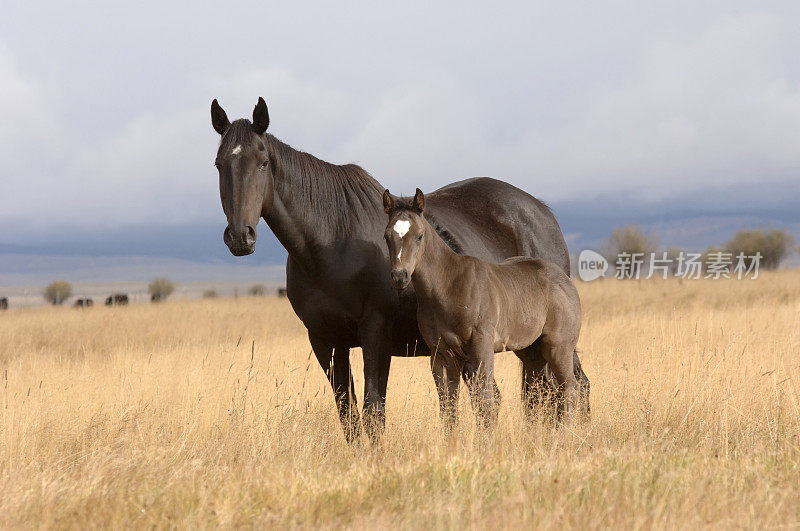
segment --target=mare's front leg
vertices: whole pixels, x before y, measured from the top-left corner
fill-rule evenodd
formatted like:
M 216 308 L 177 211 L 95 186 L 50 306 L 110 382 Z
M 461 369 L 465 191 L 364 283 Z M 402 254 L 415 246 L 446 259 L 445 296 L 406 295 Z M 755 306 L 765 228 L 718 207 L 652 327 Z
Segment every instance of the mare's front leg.
M 385 429 L 385 409 L 386 395 L 391 358 L 391 326 L 390 321 L 377 314 L 373 313 L 359 325 L 359 336 L 363 352 L 365 384 L 363 417 L 365 430 L 373 442 L 378 442 Z
M 499 400 L 495 389 L 494 372 L 494 361 L 495 355 L 491 336 L 482 334 L 475 334 L 471 342 L 467 347 L 465 352 L 475 368 L 469 378 L 472 382 L 472 389 L 473 403 L 476 407 L 479 422 L 486 428 L 494 428 L 497 419 Z
M 335 402 L 346 440 L 351 443 L 360 435 L 360 422 L 350 364 L 349 347 L 338 347 L 334 349 L 319 338 L 309 332 L 309 338 L 313 351 L 328 379 L 333 390 Z
M 431 349 L 433 353 L 430 359 L 432 372 L 436 386 L 439 399 L 440 411 L 440 416 L 445 429 L 449 431 L 458 423 L 458 400 L 461 370 L 460 364 L 448 353 L 437 352 L 433 349 Z

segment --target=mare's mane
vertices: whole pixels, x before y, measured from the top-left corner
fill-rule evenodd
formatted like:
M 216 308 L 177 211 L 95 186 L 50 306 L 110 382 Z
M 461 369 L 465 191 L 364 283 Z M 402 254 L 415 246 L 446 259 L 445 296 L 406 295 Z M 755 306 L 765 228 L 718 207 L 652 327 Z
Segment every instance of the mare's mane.
M 380 199 L 383 188 L 367 171 L 355 164 L 336 165 L 324 161 L 310 154 L 295 149 L 268 133 L 263 136 L 274 167 L 276 185 L 289 185 L 294 196 L 286 199 L 295 201 L 300 200 L 309 207 L 305 213 L 305 221 L 313 224 L 323 230 L 332 230 L 334 234 L 349 233 L 353 227 L 353 221 L 358 219 L 358 213 L 375 211 Z M 233 122 L 222 137 L 221 146 L 226 150 L 233 149 L 236 145 L 252 142 L 254 134 L 250 120 L 241 119 Z

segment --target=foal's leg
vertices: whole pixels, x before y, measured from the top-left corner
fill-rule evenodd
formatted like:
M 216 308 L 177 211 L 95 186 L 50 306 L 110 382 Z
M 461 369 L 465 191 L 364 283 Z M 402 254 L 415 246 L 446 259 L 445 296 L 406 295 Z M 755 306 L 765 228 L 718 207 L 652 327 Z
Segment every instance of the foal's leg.
M 464 381 L 470 394 L 471 403 L 474 411 L 478 412 L 478 404 L 475 399 L 476 393 L 473 387 L 473 383 L 478 367 L 468 361 L 463 364 L 462 375 Z M 493 378 L 491 382 L 493 386 L 496 401 L 499 407 L 501 400 L 501 396 L 499 388 L 496 382 Z
M 575 411 L 578 399 L 578 383 L 574 373 L 573 356 L 575 346 L 573 342 L 551 342 L 543 338 L 542 343 L 542 354 L 553 373 L 558 383 L 558 390 L 557 395 L 559 420 L 570 422 Z
M 436 386 L 439 399 L 440 411 L 440 416 L 445 428 L 449 430 L 457 424 L 458 420 L 458 397 L 461 371 L 456 362 L 450 358 L 449 354 L 438 352 L 434 352 L 430 359 L 432 372 Z
M 477 405 L 476 410 L 479 422 L 488 428 L 493 428 L 496 423 L 498 410 L 498 402 L 494 379 L 494 361 L 495 355 L 491 339 L 476 337 L 469 349 L 469 359 L 477 364 L 476 370 L 470 377 L 472 384 L 473 404 Z
M 547 368 L 547 363 L 542 353 L 542 340 L 540 339 L 530 346 L 515 352 L 522 362 L 522 391 L 521 395 L 523 411 L 528 420 L 532 419 L 535 408 L 543 407 L 548 414 L 554 414 L 557 385 L 551 372 Z

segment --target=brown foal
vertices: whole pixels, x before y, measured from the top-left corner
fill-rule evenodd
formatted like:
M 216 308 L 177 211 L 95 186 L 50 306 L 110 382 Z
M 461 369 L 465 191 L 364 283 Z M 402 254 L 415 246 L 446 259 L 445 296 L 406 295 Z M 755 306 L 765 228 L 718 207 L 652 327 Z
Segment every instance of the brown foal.
M 394 197 L 386 190 L 383 196 L 384 208 L 389 217 L 385 238 L 388 247 L 392 281 L 399 291 L 412 283 L 416 294 L 419 329 L 431 352 L 431 366 L 439 397 L 442 417 L 448 424 L 457 421 L 456 409 L 460 376 L 465 365 L 473 368 L 473 401 L 484 425 L 492 426 L 496 422 L 498 405 L 493 383 L 494 353 L 513 350 L 525 364 L 531 364 L 531 352 L 536 351 L 551 369 L 558 384 L 557 399 L 559 418 L 570 420 L 575 410 L 578 397 L 578 384 L 573 372 L 573 354 L 581 328 L 581 309 L 578 293 L 568 276 L 554 263 L 526 257 L 515 257 L 498 264 L 455 253 L 424 217 L 425 197 L 418 188 L 413 200 Z M 524 371 L 542 375 L 542 367 L 526 367 Z

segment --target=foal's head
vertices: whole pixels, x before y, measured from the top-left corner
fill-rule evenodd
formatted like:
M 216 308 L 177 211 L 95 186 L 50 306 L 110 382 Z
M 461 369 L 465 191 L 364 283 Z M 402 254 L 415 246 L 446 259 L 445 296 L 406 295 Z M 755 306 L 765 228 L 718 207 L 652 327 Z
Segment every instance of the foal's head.
M 423 251 L 425 243 L 425 228 L 427 223 L 423 217 L 425 199 L 423 193 L 417 188 L 416 193 L 412 201 L 395 197 L 386 190 L 383 195 L 384 210 L 389 216 L 389 221 L 384 235 L 389 251 L 391 278 L 397 290 L 404 290 L 408 285 Z
M 269 151 L 265 136 L 269 121 L 268 109 L 264 100 L 260 97 L 253 113 L 253 121 L 242 119 L 230 122 L 225 112 L 214 98 L 211 108 L 212 127 L 222 136 L 215 162 L 219 175 L 220 195 L 223 209 L 228 221 L 223 238 L 231 253 L 237 256 L 247 255 L 254 252 L 257 234 L 256 229 L 260 217 L 267 215 L 271 207 L 274 196 L 274 184 Z

